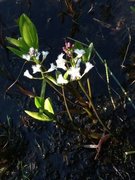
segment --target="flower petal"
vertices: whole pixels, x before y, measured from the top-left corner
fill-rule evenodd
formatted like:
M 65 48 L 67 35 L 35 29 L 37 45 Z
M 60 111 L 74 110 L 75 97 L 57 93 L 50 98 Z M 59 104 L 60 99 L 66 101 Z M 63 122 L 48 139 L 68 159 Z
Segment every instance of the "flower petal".
M 36 57 L 36 58 L 38 61 L 41 54 L 40 52 L 37 52 Z
M 68 71 L 68 73 L 71 77 L 72 82 L 73 81 L 81 78 L 80 69 L 80 67 L 70 67 Z
M 58 57 L 56 61 L 57 68 L 60 68 L 64 70 L 67 70 L 66 64 L 65 66 L 66 60 L 63 58 L 64 54 L 65 53 L 61 53 Z
M 85 66 L 86 64 L 86 67 L 82 76 L 84 76 L 87 72 L 88 74 L 88 71 L 92 69 L 94 67 L 90 62 L 86 62 Z
M 49 53 L 48 51 L 42 51 L 42 60 L 45 60 L 47 56 Z
M 79 68 L 80 67 L 81 59 L 79 58 L 76 63 L 76 68 Z
M 45 72 L 51 72 L 57 69 L 57 68 L 53 63 L 49 64 L 51 65 L 50 68 Z
M 24 76 L 30 79 L 33 79 L 33 77 L 29 72 L 27 69 L 24 73 Z
M 75 53 L 77 54 L 77 58 L 81 58 L 85 53 L 86 52 L 82 49 L 75 49 L 74 52 Z
M 38 73 L 36 72 L 41 72 L 41 65 L 39 64 L 35 64 L 37 65 L 32 65 L 33 74 Z
M 21 56 L 23 57 L 22 58 L 28 61 L 30 61 L 31 58 L 29 54 L 25 54 Z
M 61 85 L 66 84 L 68 83 L 68 80 L 64 79 L 65 78 L 61 75 L 63 74 L 59 74 L 57 80 L 58 85 L 59 84 L 63 84 Z
M 32 46 L 29 50 L 29 54 L 31 57 L 34 56 L 35 50 Z

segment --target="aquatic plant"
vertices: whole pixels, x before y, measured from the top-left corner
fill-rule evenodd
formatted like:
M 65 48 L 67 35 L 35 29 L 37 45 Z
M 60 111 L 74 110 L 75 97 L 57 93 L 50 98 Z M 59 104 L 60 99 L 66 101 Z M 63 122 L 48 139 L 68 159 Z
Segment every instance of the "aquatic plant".
M 73 39 L 69 38 L 71 42 L 66 40 L 64 47 L 63 46 L 62 51 L 54 62 L 50 64 L 50 68 L 45 67 L 44 62 L 47 61 L 48 51 L 39 51 L 39 47 L 38 34 L 35 26 L 26 14 L 22 14 L 19 19 L 18 22 L 20 33 L 20 37 L 17 39 L 7 37 L 7 40 L 11 46 L 7 46 L 7 48 L 19 57 L 25 60 L 25 63 L 31 63 L 32 74 L 28 69 L 22 74 L 29 79 L 32 80 L 36 79 L 37 80 L 42 81 L 40 96 L 34 96 L 34 104 L 37 110 L 38 111 L 25 110 L 26 113 L 33 118 L 42 121 L 53 122 L 57 123 L 61 128 L 63 126 L 57 117 L 58 112 L 54 112 L 54 106 L 52 102 L 51 97 L 46 97 L 46 89 L 48 85 L 54 89 L 63 99 L 66 111 L 63 112 L 67 114 L 69 118 L 69 121 L 75 130 L 77 129 L 80 133 L 86 134 L 82 128 L 75 126 L 75 119 L 72 114 L 73 110 L 76 115 L 84 115 L 89 118 L 91 124 L 95 124 L 99 123 L 102 127 L 102 132 L 106 132 L 110 134 L 110 131 L 105 122 L 100 117 L 94 105 L 93 100 L 91 88 L 90 78 L 85 75 L 94 68 L 94 65 L 90 62 L 94 53 L 103 64 L 105 68 L 107 85 L 109 93 L 110 98 L 114 109 L 116 108 L 112 97 L 111 90 L 109 83 L 109 77 L 112 76 L 114 80 L 120 88 L 127 99 L 135 110 L 135 106 L 131 99 L 107 65 L 106 61 L 102 59 L 94 47 L 93 43 L 91 42 L 87 45 L 83 43 Z M 89 137 L 97 139 L 103 138 L 101 134 L 93 132 L 95 133 L 89 132 Z M 69 92 L 72 97 L 73 101 L 65 94 Z
M 43 118 L 46 113 L 45 114 L 41 113 L 41 110 L 46 111 L 47 111 L 52 114 L 54 114 L 54 113 L 52 109 L 52 104 L 48 98 L 44 101 L 43 97 L 44 97 L 45 89 L 43 87 L 46 81 L 50 81 L 56 85 L 59 86 L 63 86 L 63 85 L 71 82 L 72 81 L 80 80 L 93 66 L 89 61 L 93 47 L 92 42 L 88 48 L 84 48 L 81 44 L 76 43 L 71 47 L 70 43 L 65 43 L 65 47 L 63 47 L 64 53 L 61 53 L 58 57 L 55 63 L 57 64 L 52 63 L 49 69 L 47 71 L 46 69 L 43 65 L 43 63 L 49 53 L 49 52 L 45 51 L 39 52 L 38 43 L 38 37 L 36 29 L 34 25 L 28 17 L 25 14 L 21 15 L 18 22 L 21 36 L 17 39 L 7 37 L 8 42 L 13 46 L 8 46 L 8 49 L 12 51 L 15 54 L 28 62 L 33 62 L 32 68 L 33 72 L 31 75 L 28 70 L 26 70 L 23 75 L 30 79 L 39 79 L 43 80 L 42 92 L 44 90 L 44 94 L 43 92 L 40 97 L 35 97 L 35 104 L 38 109 L 40 108 L 40 116 L 34 113 L 33 112 L 34 116 L 31 114 L 34 118 L 35 117 L 41 120 L 52 120 L 49 115 L 48 118 Z M 85 64 L 85 68 L 82 74 L 80 73 L 81 69 L 81 63 Z M 51 76 L 50 73 L 51 72 L 55 70 L 56 72 L 56 77 Z M 40 73 L 40 77 L 33 76 L 39 72 Z M 61 69 L 65 71 L 63 75 L 62 74 Z M 41 117 L 42 114 L 42 119 Z

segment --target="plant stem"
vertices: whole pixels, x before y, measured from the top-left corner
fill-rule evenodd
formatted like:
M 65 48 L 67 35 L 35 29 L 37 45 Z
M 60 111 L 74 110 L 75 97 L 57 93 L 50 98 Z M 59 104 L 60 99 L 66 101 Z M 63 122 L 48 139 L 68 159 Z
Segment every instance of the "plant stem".
M 107 63 L 105 60 L 104 64 L 105 66 L 106 78 L 108 91 L 112 105 L 115 110 L 116 108 L 112 95 L 110 85 L 109 73 Z
M 89 97 L 92 98 L 92 95 L 90 82 L 89 78 L 87 78 L 87 85 L 88 89 Z
M 109 73 L 115 81 L 122 91 L 123 93 L 126 97 L 128 101 L 129 101 L 135 111 L 135 105 L 132 101 L 131 99 L 127 94 L 127 93 L 124 88 L 123 88 L 118 80 L 109 68 L 108 67 L 108 71 Z M 104 64 L 104 61 L 94 47 L 94 51 L 102 63 Z
M 42 81 L 42 85 L 41 90 L 40 97 L 44 99 L 45 97 L 46 85 L 46 79 L 43 79 Z
M 127 93 L 124 88 L 123 88 L 118 80 L 109 68 L 108 67 L 108 71 L 109 73 L 112 77 L 118 86 L 119 86 L 123 93 L 126 97 L 127 99 L 130 103 L 134 110 L 135 110 L 135 105 L 130 97 L 130 96 L 127 95 Z M 94 47 L 93 50 L 101 62 L 104 64 L 104 60 L 102 58 L 96 50 Z M 70 37 L 67 38 L 73 41 L 78 42 L 87 47 L 89 46 L 85 43 L 83 43 Z
M 97 112 L 91 99 L 85 90 L 81 82 L 82 81 L 78 81 L 80 87 L 89 101 L 90 104 L 94 112 L 96 117 L 102 126 L 103 126 L 104 130 L 105 130 L 110 133 L 109 129 L 106 127 L 102 121 L 97 113 Z M 90 110 L 88 109 L 87 109 L 88 111 Z
M 73 122 L 72 116 L 71 115 L 67 104 L 64 90 L 64 86 L 62 86 L 62 92 L 65 106 L 70 120 L 71 121 Z

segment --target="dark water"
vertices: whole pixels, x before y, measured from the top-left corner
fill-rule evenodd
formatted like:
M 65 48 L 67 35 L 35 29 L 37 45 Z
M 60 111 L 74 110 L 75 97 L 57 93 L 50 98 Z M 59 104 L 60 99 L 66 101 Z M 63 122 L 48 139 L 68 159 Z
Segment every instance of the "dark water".
M 76 144 L 83 143 L 88 143 L 84 137 L 80 137 L 78 134 L 66 132 L 63 130 L 58 130 L 53 124 L 37 123 L 33 121 L 22 123 L 22 115 L 24 121 L 24 109 L 31 107 L 31 101 L 14 86 L 5 94 L 6 89 L 13 83 L 21 68 L 23 61 L 10 54 L 5 48 L 6 44 L 5 39 L 6 36 L 12 36 L 14 37 L 18 35 L 18 28 L 15 21 L 23 13 L 28 14 L 35 24 L 39 33 L 40 47 L 41 50 L 49 50 L 50 53 L 47 60 L 48 60 L 47 66 L 56 59 L 57 55 L 62 51 L 61 47 L 64 45 L 64 38 L 69 36 L 86 43 L 93 42 L 97 50 L 103 58 L 107 60 L 108 65 L 124 87 L 127 89 L 129 88 L 126 80 L 126 73 L 121 67 L 124 57 L 126 48 L 129 41 L 129 30 L 132 37 L 132 41 L 126 58 L 124 63 L 128 64 L 134 48 L 134 24 L 135 16 L 130 10 L 130 6 L 135 4 L 132 2 L 124 0 L 114 0 L 110 1 L 104 0 L 87 0 L 73 1 L 74 7 L 72 12 L 66 7 L 64 1 L 52 0 L 23 0 L 6 0 L 4 1 L 0 1 L 0 43 L 1 45 L 0 52 L 0 121 L 2 122 L 6 121 L 7 115 L 11 117 L 17 128 L 12 140 L 21 133 L 25 143 L 20 144 L 19 152 L 22 147 L 25 149 L 21 156 L 17 154 L 19 161 L 18 161 L 13 162 L 19 165 L 12 168 L 12 179 L 25 179 L 26 176 L 30 179 L 76 179 L 99 179 L 97 178 L 106 179 L 124 179 L 128 178 L 128 175 L 131 164 L 127 164 L 127 174 L 123 172 L 125 168 L 120 166 L 120 161 L 111 163 L 111 159 L 107 158 L 102 162 L 93 160 L 94 158 L 95 152 L 88 149 L 78 148 L 77 149 Z M 92 84 L 94 91 L 94 96 L 103 96 L 107 91 L 106 86 L 96 73 L 96 70 L 92 70 L 94 75 L 91 74 Z M 20 79 L 21 84 L 27 89 L 32 91 L 32 88 L 36 86 L 36 91 L 39 92 L 39 87 L 37 87 L 36 82 L 32 82 L 22 77 Z M 104 66 L 95 58 L 93 62 L 99 73 L 105 78 Z M 14 141 L 17 143 L 12 147 L 12 151 L 14 151 L 19 142 Z M 113 81 L 112 86 L 117 89 L 117 87 Z M 114 169 L 117 168 L 121 173 L 121 175 Z M 133 169 L 131 171 L 131 176 L 134 176 Z M 23 165 L 21 170 L 19 160 Z M 29 127 L 26 123 L 30 123 Z M 6 75 L 8 71 L 9 76 Z
M 128 33 L 127 28 L 132 26 L 130 25 L 134 19 L 134 15 L 130 13 L 129 7 L 131 3 L 124 1 L 87 1 L 89 0 L 80 1 L 80 3 L 74 2 L 74 9 L 75 13 L 69 12 L 69 10 L 65 7 L 64 2 L 51 0 L 45 1 L 40 0 L 38 1 L 23 0 L 25 1 L 17 0 L 19 1 L 12 0 L 8 1 L 7 0 L 0 2 L 0 12 L 1 32 L 2 32 L 1 36 L 2 46 L 5 46 L 5 43 L 3 39 L 6 36 L 17 36 L 17 28 L 15 22 L 21 13 L 27 13 L 31 18 L 35 24 L 38 30 L 40 42 L 40 46 L 41 50 L 49 50 L 50 54 L 48 57 L 48 67 L 50 62 L 55 60 L 57 56 L 61 51 L 61 47 L 63 46 L 64 42 L 64 38 L 69 36 L 79 40 L 83 42 L 92 41 L 100 54 L 103 58 L 107 60 L 109 66 L 113 71 L 118 78 L 123 78 L 123 72 L 120 67 L 120 66 L 124 57 L 120 57 L 121 49 L 125 46 L 128 41 Z M 7 69 L 11 74 L 16 73 L 12 76 L 16 76 L 20 70 L 22 60 L 16 60 L 16 57 L 7 57 L 5 51 L 2 47 L 0 57 L 2 66 L 5 65 Z M 7 113 L 11 115 L 14 110 L 16 103 L 14 104 L 12 100 L 10 101 L 10 97 L 6 97 L 4 101 L 1 105 L 5 110 L 5 117 Z M 10 85 L 11 82 L 7 82 L 3 77 L 1 79 L 2 87 L 1 91 Z M 99 89 L 101 85 L 101 81 L 98 81 L 98 77 L 93 80 L 96 85 L 95 89 Z M 100 65 L 100 63 L 95 60 L 97 64 L 95 65 L 100 68 L 100 72 L 105 75 L 104 71 L 104 67 Z M 122 20 L 122 18 L 124 22 L 122 26 L 119 30 L 116 30 L 118 22 Z M 100 94 L 104 93 L 104 85 L 100 92 L 94 92 Z M 6 107 L 11 102 L 10 113 Z M 11 92 L 13 100 L 16 95 L 12 94 L 12 90 Z M 17 101 L 21 101 L 19 96 Z M 0 95 L 3 96 L 3 91 Z M 3 113 L 1 115 L 3 118 Z

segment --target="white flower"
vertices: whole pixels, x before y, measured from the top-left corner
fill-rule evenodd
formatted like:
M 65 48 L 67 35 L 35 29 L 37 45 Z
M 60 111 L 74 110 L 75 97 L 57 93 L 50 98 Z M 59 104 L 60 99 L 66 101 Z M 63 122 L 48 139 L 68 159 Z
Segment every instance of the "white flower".
M 82 49 L 76 49 L 73 51 L 77 54 L 77 58 L 81 58 L 85 53 L 86 52 Z
M 49 53 L 48 51 L 42 51 L 42 60 L 45 60 L 47 56 Z
M 38 52 L 37 51 L 36 58 L 38 61 L 41 53 L 39 52 Z
M 76 63 L 76 69 L 78 67 L 79 68 L 80 67 L 81 59 L 78 59 Z
M 68 74 L 69 76 L 70 74 L 71 78 L 72 81 L 80 79 L 91 69 L 93 68 L 93 66 L 90 62 L 86 62 L 85 67 L 86 65 L 86 67 L 83 74 L 81 76 L 80 71 L 80 60 L 79 60 L 76 65 L 76 67 L 73 67 L 73 66 L 69 68 L 68 72 L 67 70 Z
M 59 74 L 57 80 L 58 85 L 59 84 L 63 84 L 61 85 L 66 84 L 68 83 L 68 80 L 64 79 L 65 78 L 61 75 L 63 74 Z
M 28 53 L 31 57 L 39 55 L 38 54 L 38 50 L 33 48 L 32 46 L 29 50 L 29 53 Z
M 64 54 L 65 53 L 61 53 L 58 57 L 58 59 L 56 61 L 57 68 L 60 68 L 64 70 L 67 70 L 67 67 L 65 66 L 66 60 L 63 58 Z
M 32 65 L 33 74 L 38 73 L 36 72 L 41 72 L 41 65 L 39 64 L 35 64 L 37 65 Z
M 29 50 L 29 54 L 31 57 L 34 56 L 35 52 L 35 50 L 32 46 Z
M 27 69 L 24 73 L 24 76 L 30 79 L 33 79 L 33 77 L 29 72 Z
M 71 77 L 72 82 L 74 80 L 80 79 L 81 77 L 80 71 L 80 67 L 70 67 L 69 71 L 68 69 L 68 73 Z
M 30 61 L 31 58 L 29 54 L 25 54 L 21 56 L 23 57 L 22 58 L 28 61 Z
M 57 69 L 57 68 L 53 63 L 49 64 L 51 65 L 50 68 L 45 72 L 51 72 Z
M 86 65 L 86 67 L 82 76 L 83 76 L 90 70 L 94 67 L 90 62 L 86 62 L 85 67 Z
M 22 55 L 22 58 L 28 61 L 30 61 L 31 57 L 36 56 L 37 59 L 39 59 L 40 53 L 38 53 L 38 50 L 33 48 L 32 46 L 29 50 L 28 54 L 26 54 Z

